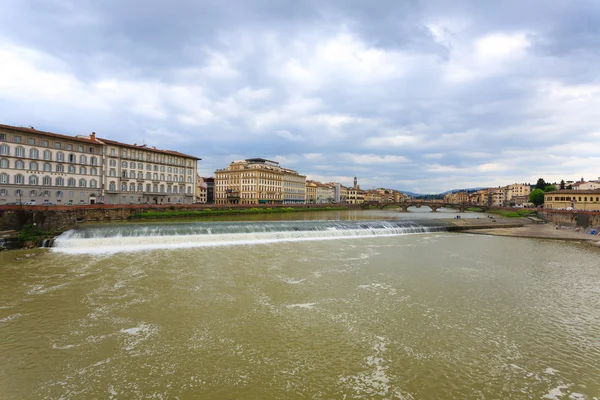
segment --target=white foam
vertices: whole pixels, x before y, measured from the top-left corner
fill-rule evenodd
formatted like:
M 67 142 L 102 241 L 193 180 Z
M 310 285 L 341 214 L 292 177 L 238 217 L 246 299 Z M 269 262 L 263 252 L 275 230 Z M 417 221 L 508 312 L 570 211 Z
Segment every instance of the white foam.
M 287 279 L 283 279 L 283 281 L 289 284 L 299 284 L 305 281 L 307 279 L 299 279 L 295 280 L 290 278 L 285 278 Z
M 0 318 L 0 326 L 4 325 L 6 323 L 14 320 L 22 316 L 22 314 L 20 313 L 16 313 L 3 318 Z
M 56 241 L 52 251 L 70 254 L 111 254 L 123 252 L 145 251 L 159 249 L 173 249 L 203 247 L 251 245 L 256 245 L 289 242 L 315 241 L 399 236 L 428 233 L 430 228 L 422 227 L 411 227 L 409 228 L 360 229 L 318 231 L 264 232 L 208 235 L 204 234 L 194 235 L 140 236 L 125 237 L 117 236 L 102 238 L 71 239 L 69 235 L 62 234 Z M 360 259 L 364 259 L 369 255 L 361 255 Z
M 547 395 L 542 396 L 542 398 L 547 399 L 557 399 L 566 395 L 567 394 L 562 392 L 563 389 L 568 389 L 570 385 L 560 385 L 555 388 L 551 389 Z
M 287 308 L 296 308 L 309 309 L 313 309 L 314 307 L 317 303 L 304 303 L 302 304 L 296 304 L 286 305 Z
M 550 368 L 546 368 L 544 371 L 545 374 L 554 375 L 558 372 L 559 372 L 559 371 L 549 367 Z

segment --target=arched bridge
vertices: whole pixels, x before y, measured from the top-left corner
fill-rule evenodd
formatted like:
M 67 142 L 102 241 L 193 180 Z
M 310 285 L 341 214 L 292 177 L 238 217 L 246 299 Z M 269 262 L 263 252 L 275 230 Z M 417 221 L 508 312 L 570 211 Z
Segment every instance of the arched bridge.
M 386 203 L 366 202 L 361 205 L 363 209 L 368 207 L 377 206 L 377 208 L 382 210 L 388 207 L 396 207 L 400 208 L 402 212 L 408 212 L 408 207 L 413 207 L 420 208 L 424 206 L 431 208 L 432 212 L 437 212 L 438 209 L 444 207 L 457 209 L 460 212 L 464 212 L 468 208 L 476 208 L 481 209 L 482 212 L 486 212 L 489 208 L 488 206 L 464 203 L 458 204 L 444 202 L 428 201 L 422 201 L 414 200 L 416 201 L 392 202 Z

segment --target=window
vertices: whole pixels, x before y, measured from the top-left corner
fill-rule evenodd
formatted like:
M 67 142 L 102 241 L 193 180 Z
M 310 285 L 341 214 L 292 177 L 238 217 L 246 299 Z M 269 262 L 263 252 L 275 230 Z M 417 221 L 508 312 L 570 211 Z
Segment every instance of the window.
M 73 148 L 72 144 L 67 144 L 67 149 L 68 151 L 72 151 L 73 149 Z
M 56 186 L 64 186 L 64 178 L 60 177 L 57 177 L 55 181 Z
M 56 167 L 56 172 L 60 172 L 63 173 L 64 171 L 64 166 L 61 164 L 57 164 Z
M 114 177 L 116 177 L 116 170 L 114 169 L 110 169 L 109 172 L 109 176 Z
M 65 159 L 64 154 L 65 153 L 59 152 L 58 152 L 56 156 L 56 160 L 60 162 L 64 162 Z
M 151 190 L 151 186 L 152 185 L 148 184 L 146 186 L 146 192 L 150 192 Z
M 57 191 L 56 193 L 56 197 L 61 198 L 62 198 L 64 193 L 62 192 L 64 191 Z
M 116 183 L 113 181 L 111 181 L 109 185 L 109 190 L 112 191 L 116 191 Z
M 76 180 L 73 178 L 69 178 L 67 184 L 67 186 L 71 187 L 75 187 L 76 184 Z
M 122 183 L 121 186 L 121 191 L 127 191 L 127 185 L 126 183 Z
M 44 186 L 51 186 L 51 178 L 49 176 L 45 176 L 44 178 L 43 176 L 43 180 L 42 182 Z
M 38 183 L 38 177 L 34 175 L 30 175 L 32 176 L 29 176 L 29 184 L 32 185 L 37 185 Z
M 5 158 L 1 159 L 0 160 L 0 168 L 9 168 L 9 166 L 10 164 L 8 159 L 3 159 Z
M 22 147 L 16 147 L 15 151 L 15 155 L 18 157 L 25 157 L 25 149 Z
M 92 165 L 94 166 L 98 165 L 97 161 L 97 157 L 93 156 L 92 156 L 90 160 L 91 164 Z
M 130 162 L 129 166 L 132 170 L 133 169 L 136 167 L 136 163 L 134 162 Z
M 138 171 L 137 175 L 137 179 L 143 179 L 143 172 Z
M 72 174 L 76 173 L 76 169 L 75 166 L 71 165 L 69 165 L 68 168 L 68 173 L 72 173 Z
M 122 170 L 122 178 L 127 178 L 127 172 L 126 170 Z
M 50 163 L 44 163 L 43 166 L 43 170 L 46 172 L 50 172 L 52 171 L 52 167 Z
M 15 176 L 14 183 L 17 184 L 24 184 L 25 182 L 24 176 L 20 174 L 18 174 Z
M 76 156 L 72 153 L 71 152 L 68 156 L 68 162 L 73 163 L 77 162 L 76 161 Z
M 152 173 L 148 172 L 146 174 L 146 179 L 149 179 L 147 180 L 151 179 L 151 174 Z
M 55 142 L 55 148 L 57 149 L 61 149 L 62 147 L 62 143 L 60 142 Z
M 93 180 L 90 180 L 90 188 L 97 188 L 97 181 L 95 179 L 91 179 Z
M 135 184 L 133 183 L 132 182 L 129 186 L 129 191 L 134 192 L 135 190 Z
M 85 155 L 80 155 L 79 160 L 80 160 L 80 164 L 87 164 L 87 156 Z
M 15 190 L 15 195 L 20 197 L 20 195 L 21 197 L 24 193 L 22 189 L 19 189 Z
M 160 175 L 160 180 L 163 181 L 165 180 L 165 175 L 163 174 Z
M 191 194 L 191 186 L 188 186 L 187 189 L 187 194 Z
M 160 168 L 160 172 L 165 172 L 165 166 L 161 166 Z
M 138 163 L 137 166 L 138 169 L 143 169 L 143 163 Z
M 31 197 L 33 197 L 37 196 L 37 191 L 35 190 L 31 190 L 29 194 L 30 194 Z
M 8 184 L 9 182 L 9 178 L 8 174 L 4 173 L 1 173 L 0 176 L 0 184 Z
M 35 159 L 37 159 L 39 156 L 39 151 L 35 148 L 31 148 L 29 152 L 30 158 Z
M 49 190 L 44 190 L 42 194 L 43 197 L 50 197 L 51 195 Z
M 89 147 L 88 152 L 91 154 L 95 153 L 94 152 L 94 148 L 93 147 Z
M 81 152 L 85 151 L 84 150 L 83 146 L 81 145 L 78 146 L 78 151 Z
M 0 155 L 10 155 L 10 146 L 5 144 L 1 144 L 3 145 L 0 145 Z
M 79 187 L 87 187 L 87 181 L 84 179 L 80 179 L 79 182 Z
M 178 188 L 177 186 L 173 186 L 173 193 L 176 194 L 178 193 Z
M 158 175 L 159 174 L 155 173 L 153 175 L 153 180 L 158 180 Z
M 134 179 L 136 174 L 134 170 L 131 170 L 129 173 L 129 177 L 133 179 Z
M 158 187 L 155 183 L 152 187 L 152 191 L 155 193 L 159 192 L 158 191 Z
M 42 140 L 41 142 L 41 146 L 46 147 L 50 146 L 49 145 L 49 144 L 48 140 Z
M 121 167 L 123 168 L 127 168 L 127 163 L 126 161 L 122 161 L 121 163 Z
M 159 170 L 158 165 L 154 165 L 153 168 L 154 171 L 158 171 Z
M 32 162 L 30 162 L 29 167 L 30 170 L 38 170 L 38 163 L 34 161 Z
M 123 149 L 122 148 L 121 155 L 121 156 L 125 158 L 126 156 L 127 158 L 127 150 Z
M 15 163 L 15 168 L 18 169 L 24 169 L 24 162 L 21 160 L 17 160 Z
M 111 156 L 116 156 L 116 150 L 113 148 L 111 148 L 110 151 Z
M 97 168 L 93 167 L 91 168 L 90 169 L 90 174 L 93 175 L 97 175 Z
M 188 176 L 188 183 L 192 183 L 192 179 L 191 176 Z
M 109 161 L 109 165 L 112 167 L 116 167 L 116 164 L 117 166 L 116 160 L 112 159 Z
M 170 181 L 168 182 L 172 181 L 172 176 L 171 175 L 167 175 L 167 181 Z
M 137 186 L 137 191 L 139 192 L 143 192 L 143 184 L 139 183 Z
M 2 133 L 0 133 L 0 140 L 5 141 L 7 140 L 6 134 Z
M 14 136 L 14 142 L 17 143 L 21 143 L 21 136 Z
M 82 175 L 86 175 L 87 173 L 87 168 L 85 167 L 80 167 L 79 172 Z
M 43 154 L 44 161 L 45 160 L 52 160 L 52 155 L 51 151 L 47 150 L 45 150 Z
M 167 187 L 167 193 L 172 193 L 172 187 L 173 186 L 169 185 Z
M 28 140 L 28 144 L 31 145 L 35 145 L 35 139 L 33 138 L 29 138 Z

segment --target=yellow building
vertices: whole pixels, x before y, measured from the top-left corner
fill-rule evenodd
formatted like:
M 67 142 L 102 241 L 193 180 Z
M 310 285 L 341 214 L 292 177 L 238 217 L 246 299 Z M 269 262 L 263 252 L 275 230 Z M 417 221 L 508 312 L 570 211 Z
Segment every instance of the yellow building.
M 348 188 L 347 201 L 348 204 L 360 204 L 364 203 L 365 199 L 365 192 L 361 190 L 358 188 Z
M 544 198 L 544 208 L 547 209 L 564 210 L 571 209 L 576 210 L 593 211 L 600 210 L 600 189 L 594 190 L 561 190 L 545 193 Z
M 316 204 L 317 202 L 317 182 L 309 180 L 307 181 L 306 182 L 306 195 L 305 200 L 306 204 Z
M 226 168 L 215 171 L 215 204 L 296 204 L 304 202 L 305 192 L 305 176 L 299 174 L 294 170 L 283 168 L 277 162 L 260 158 L 252 158 L 233 162 Z

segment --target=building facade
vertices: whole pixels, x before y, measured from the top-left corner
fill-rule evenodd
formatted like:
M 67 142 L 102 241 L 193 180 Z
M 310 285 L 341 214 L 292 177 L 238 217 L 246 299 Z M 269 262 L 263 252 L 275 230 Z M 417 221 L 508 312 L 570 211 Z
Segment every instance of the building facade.
M 596 211 L 600 210 L 600 189 L 592 190 L 583 190 L 578 189 L 574 190 L 561 190 L 545 193 L 544 198 L 544 209 L 551 209 L 566 210 L 568 209 L 588 211 Z
M 118 204 L 159 203 L 193 203 L 195 198 L 196 172 L 198 158 L 173 151 L 126 144 L 96 137 L 95 132 L 88 136 L 71 136 L 40 131 L 34 129 L 0 125 L 0 204 L 21 203 L 72 205 L 103 203 Z
M 306 195 L 305 200 L 306 204 L 316 204 L 317 202 L 317 183 L 313 181 L 308 180 L 307 182 L 306 180 Z
M 283 168 L 277 162 L 260 158 L 253 158 L 233 162 L 226 168 L 215 171 L 215 204 L 300 204 L 305 193 L 306 177 L 292 170 Z

